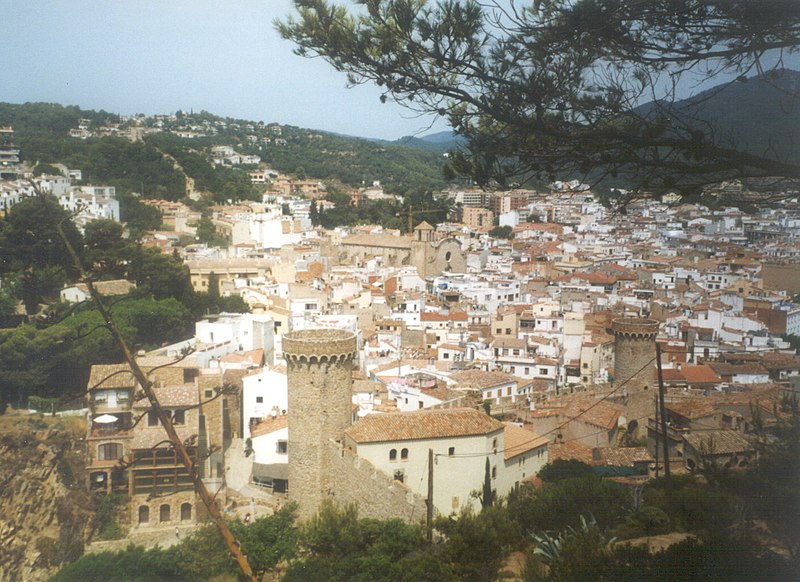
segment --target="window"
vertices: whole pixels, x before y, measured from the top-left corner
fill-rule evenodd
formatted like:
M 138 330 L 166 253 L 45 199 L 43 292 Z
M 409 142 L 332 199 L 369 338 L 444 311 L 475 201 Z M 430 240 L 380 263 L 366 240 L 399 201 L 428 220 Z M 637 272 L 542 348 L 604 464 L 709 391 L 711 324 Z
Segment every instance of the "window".
M 497 438 L 494 438 L 492 442 L 492 447 L 495 451 L 497 448 Z
M 582 365 L 583 369 L 588 369 L 588 363 L 584 362 Z
M 174 425 L 181 425 L 185 424 L 185 410 L 181 409 L 173 410 L 172 421 Z
M 256 403 L 263 403 L 263 397 L 261 396 L 257 396 L 256 399 Z
M 149 523 L 149 507 L 146 505 L 141 505 L 138 510 L 138 524 L 144 524 Z
M 448 450 L 448 456 L 454 456 L 455 452 L 455 447 L 449 447 Z
M 498 334 L 498 335 L 502 334 L 502 329 L 500 328 L 496 328 L 496 334 Z
M 392 461 L 396 461 L 397 459 L 397 450 L 395 449 L 391 449 L 389 452 L 389 460 Z
M 496 479 L 497 477 L 497 467 L 495 466 L 493 467 L 492 468 L 492 473 L 491 471 L 492 477 L 492 479 Z
M 529 375 L 530 373 L 530 369 L 529 367 L 525 367 L 524 369 L 524 373 L 525 375 Z
M 401 460 L 407 460 L 408 458 L 409 452 L 407 448 L 403 448 L 401 451 Z
M 284 440 L 278 440 L 276 444 L 276 453 L 279 454 L 288 454 L 288 441 Z
M 158 416 L 156 415 L 155 411 L 149 411 L 148 413 L 147 422 L 148 426 L 152 427 L 153 426 L 158 426 L 159 422 Z
M 204 397 L 207 399 L 209 399 L 213 397 L 213 390 L 205 390 L 204 393 Z
M 105 444 L 98 445 L 98 460 L 116 460 L 122 457 L 122 445 L 117 443 L 109 443 Z
M 394 480 L 398 481 L 401 483 L 405 482 L 404 481 L 405 474 L 403 470 L 395 470 L 393 476 Z
M 170 521 L 170 506 L 167 504 L 162 504 L 160 508 L 159 516 L 160 522 L 165 522 Z
M 196 368 L 183 368 L 183 383 L 189 383 L 193 382 L 195 378 L 199 375 L 199 370 Z
M 512 387 L 507 387 L 507 396 L 511 396 L 512 391 Z
M 542 375 L 548 375 L 548 369 L 546 368 L 540 368 L 539 370 L 539 374 Z
M 189 503 L 182 503 L 180 510 L 181 515 L 180 516 L 181 521 L 187 521 L 191 520 L 192 510 L 192 505 Z
M 448 352 L 444 352 L 443 355 L 443 359 L 449 359 L 449 354 Z

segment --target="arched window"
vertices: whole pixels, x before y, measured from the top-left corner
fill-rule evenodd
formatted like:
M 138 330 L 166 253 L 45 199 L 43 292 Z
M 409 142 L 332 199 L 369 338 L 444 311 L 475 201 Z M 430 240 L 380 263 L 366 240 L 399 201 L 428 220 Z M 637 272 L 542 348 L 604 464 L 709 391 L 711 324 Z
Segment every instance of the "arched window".
M 403 448 L 401 451 L 401 460 L 407 460 L 409 452 L 407 448 Z
M 192 512 L 192 505 L 189 503 L 182 503 L 180 510 L 181 514 L 180 517 L 181 521 L 187 521 L 191 520 Z
M 122 457 L 122 445 L 117 443 L 107 443 L 98 445 L 98 460 L 116 460 Z
M 168 504 L 164 504 L 160 506 L 160 520 L 161 522 L 165 522 L 170 521 L 170 507 Z
M 392 461 L 396 461 L 397 459 L 397 450 L 395 449 L 391 449 L 389 452 L 389 460 Z
M 149 523 L 149 506 L 145 505 L 141 505 L 138 510 L 138 520 L 139 524 L 145 524 Z

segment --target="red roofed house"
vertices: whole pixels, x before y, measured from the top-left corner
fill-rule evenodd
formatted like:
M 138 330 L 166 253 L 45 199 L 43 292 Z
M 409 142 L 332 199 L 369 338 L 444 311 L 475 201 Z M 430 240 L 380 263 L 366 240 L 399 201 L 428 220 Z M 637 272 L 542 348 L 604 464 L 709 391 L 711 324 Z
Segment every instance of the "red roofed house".
M 434 455 L 434 507 L 442 516 L 457 512 L 467 505 L 478 509 L 479 501 L 470 494 L 481 487 L 485 474 L 486 459 L 489 459 L 492 484 L 496 495 L 504 497 L 517 487 L 522 480 L 536 474 L 547 461 L 547 439 L 519 427 L 502 423 L 483 413 L 473 409 L 442 409 L 400 413 L 374 414 L 366 416 L 345 431 L 345 446 L 383 473 L 392 477 L 412 492 L 422 495 L 426 493 L 428 469 L 428 451 L 432 448 Z

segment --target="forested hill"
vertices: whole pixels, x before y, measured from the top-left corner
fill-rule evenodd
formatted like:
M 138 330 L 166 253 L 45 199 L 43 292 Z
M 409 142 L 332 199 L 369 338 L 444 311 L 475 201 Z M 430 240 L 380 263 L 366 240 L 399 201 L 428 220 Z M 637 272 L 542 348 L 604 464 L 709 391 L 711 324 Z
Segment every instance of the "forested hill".
M 387 191 L 398 194 L 442 188 L 445 184 L 442 169 L 445 160 L 439 151 L 428 151 L 290 126 L 219 117 L 209 113 L 186 114 L 179 112 L 176 117 L 147 118 L 140 121 L 147 126 L 160 125 L 164 131 L 146 136 L 145 144 L 116 144 L 109 148 L 111 137 L 80 139 L 69 136 L 69 129 L 77 128 L 81 119 L 88 120 L 91 132 L 107 123 L 119 124 L 119 116 L 103 111 L 83 110 L 77 107 L 42 103 L 10 104 L 0 102 L 0 126 L 12 126 L 24 160 L 29 163 L 50 164 L 60 162 L 83 170 L 89 179 L 114 184 L 123 192 L 144 190 L 145 196 L 175 199 L 183 196 L 184 176 L 160 155 L 167 151 L 180 161 L 186 174 L 220 199 L 248 197 L 248 189 L 242 181 L 243 172 L 215 171 L 207 162 L 211 146 L 231 145 L 240 153 L 259 155 L 265 164 L 278 171 L 304 177 L 335 181 L 353 187 L 380 181 Z M 198 136 L 183 139 L 171 131 L 193 128 Z

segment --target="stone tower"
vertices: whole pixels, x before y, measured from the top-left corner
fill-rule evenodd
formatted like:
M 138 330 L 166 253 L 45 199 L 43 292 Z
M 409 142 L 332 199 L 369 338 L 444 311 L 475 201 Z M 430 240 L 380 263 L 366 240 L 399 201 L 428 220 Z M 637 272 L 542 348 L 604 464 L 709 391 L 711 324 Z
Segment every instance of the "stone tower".
M 647 424 L 647 418 L 655 414 L 655 400 L 656 392 L 648 389 L 655 385 L 654 374 L 656 352 L 655 347 L 659 326 L 658 320 L 643 318 L 620 318 L 612 320 L 612 330 L 615 336 L 614 388 L 622 387 L 617 395 L 626 394 L 627 418 L 629 430 L 639 435 Z
M 357 351 L 355 334 L 343 330 L 318 329 L 292 332 L 283 335 L 283 351 L 288 370 L 289 441 L 288 445 L 289 467 L 289 498 L 299 503 L 299 517 L 304 520 L 314 514 L 330 490 L 330 457 L 332 449 L 329 445 L 331 439 L 339 440 L 352 419 L 352 371 L 356 358 Z

